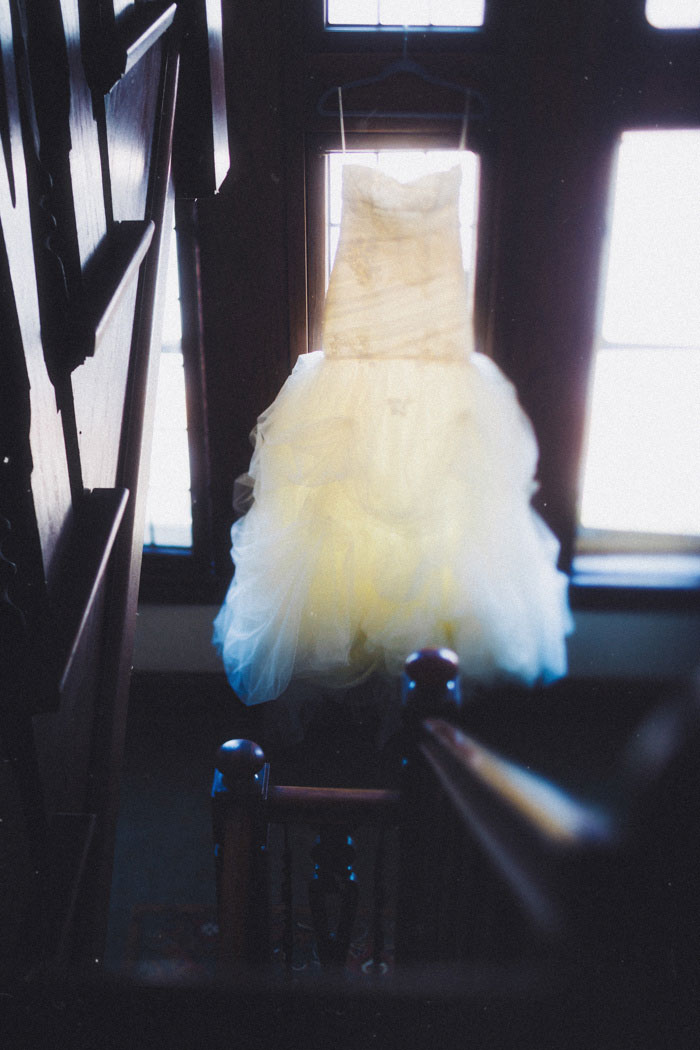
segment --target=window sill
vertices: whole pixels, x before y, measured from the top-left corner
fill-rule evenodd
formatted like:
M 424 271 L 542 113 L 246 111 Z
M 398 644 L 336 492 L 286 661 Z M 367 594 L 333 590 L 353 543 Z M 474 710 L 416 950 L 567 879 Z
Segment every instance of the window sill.
M 143 553 L 139 595 L 140 600 L 155 604 L 220 604 L 226 592 L 227 583 L 218 578 L 212 566 L 190 551 L 177 548 L 153 548 L 145 547 Z
M 572 607 L 581 609 L 606 608 L 651 609 L 700 609 L 700 553 L 587 553 L 575 556 L 572 563 L 570 596 Z
M 700 554 L 587 554 L 578 554 L 573 560 L 571 573 L 570 600 L 573 609 L 700 610 Z M 218 577 L 211 565 L 203 563 L 190 552 L 177 549 L 154 549 L 144 548 L 140 587 L 140 600 L 158 604 L 221 604 L 229 582 Z

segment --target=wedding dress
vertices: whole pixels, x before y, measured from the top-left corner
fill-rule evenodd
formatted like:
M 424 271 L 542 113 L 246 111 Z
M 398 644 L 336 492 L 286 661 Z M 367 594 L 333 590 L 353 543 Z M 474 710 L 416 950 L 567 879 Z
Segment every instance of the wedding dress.
M 490 359 L 474 350 L 462 262 L 457 211 L 460 173 L 457 168 L 402 184 L 373 168 L 344 166 L 341 235 L 324 311 L 323 349 L 302 356 L 273 404 L 258 418 L 251 467 L 253 505 L 232 527 L 233 582 L 215 622 L 214 638 L 232 686 L 244 703 L 253 704 L 277 697 L 297 674 L 340 685 L 353 683 L 375 669 L 398 675 L 409 652 L 427 645 L 448 646 L 458 654 L 463 675 L 482 682 L 504 677 L 531 683 L 561 676 L 566 670 L 565 636 L 571 628 L 564 575 L 557 570 L 558 542 L 530 505 L 538 456 L 534 434 L 511 385 Z

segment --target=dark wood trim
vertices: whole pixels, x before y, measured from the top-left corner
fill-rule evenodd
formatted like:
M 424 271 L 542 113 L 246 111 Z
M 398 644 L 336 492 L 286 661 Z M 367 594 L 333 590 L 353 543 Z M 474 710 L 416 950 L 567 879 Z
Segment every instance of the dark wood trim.
M 384 789 L 349 789 L 274 785 L 269 788 L 263 807 L 265 820 L 271 823 L 299 822 L 323 825 L 337 824 L 350 825 L 357 823 L 376 825 L 393 825 L 398 823 L 400 815 L 400 797 L 398 792 Z
M 300 355 L 316 348 L 309 325 L 311 317 L 307 243 L 308 232 L 309 170 L 305 134 L 299 135 L 299 128 L 303 126 L 303 87 L 304 69 L 298 58 L 303 51 L 303 5 L 282 5 L 283 30 L 285 42 L 282 58 L 282 72 L 284 91 L 285 188 L 286 215 L 287 297 L 289 317 L 289 368 L 291 369 Z
M 151 435 L 160 347 L 160 330 L 155 321 L 166 276 L 174 202 L 171 172 L 174 114 L 179 65 L 178 41 L 170 34 L 164 50 L 158 89 L 159 110 L 152 141 L 150 178 L 146 214 L 155 226 L 152 244 L 141 268 L 131 349 L 131 366 L 125 406 L 121 454 L 117 476 L 137 493 L 129 504 L 124 526 L 114 550 L 110 570 L 110 599 L 105 626 L 105 657 L 101 668 L 100 701 L 91 760 L 92 775 L 88 806 L 102 817 L 93 848 L 92 877 L 81 906 L 80 952 L 83 958 L 101 958 L 104 948 L 119 796 L 118 789 L 124 746 L 129 687 L 136 622 Z
M 204 604 L 219 605 L 223 600 L 230 580 L 223 574 L 217 575 L 212 564 L 203 567 L 204 553 L 200 559 L 201 548 L 190 550 L 171 548 L 144 547 L 142 558 L 139 597 L 140 601 L 162 604 Z
M 85 876 L 96 826 L 95 814 L 56 813 L 52 819 L 48 834 L 47 854 L 50 864 L 49 870 L 51 911 L 49 917 L 46 942 L 44 946 L 44 958 L 49 959 L 54 967 L 59 968 L 69 963 L 72 947 L 72 937 L 81 887 Z
M 99 95 L 107 95 L 123 76 L 131 70 L 172 25 L 177 11 L 177 4 L 169 0 L 151 0 L 147 3 L 132 2 L 116 17 L 112 0 L 97 0 L 97 3 L 80 0 L 81 39 L 84 68 L 89 85 L 92 91 Z
M 644 579 L 621 576 L 611 572 L 607 578 L 587 579 L 583 578 L 573 571 L 569 591 L 570 606 L 574 611 L 643 612 L 697 613 L 700 609 L 700 588 L 696 582 L 664 582 L 660 579 L 655 585 Z
M 63 572 L 58 576 L 66 590 L 51 595 L 60 655 L 58 691 L 62 693 L 67 681 L 96 597 L 105 575 L 113 547 L 126 509 L 129 493 L 127 489 L 120 488 L 112 490 L 95 490 L 85 493 L 76 511 L 71 539 L 66 555 Z
M 74 355 L 69 363 L 73 369 L 82 363 L 86 357 L 94 356 L 105 333 L 124 295 L 138 275 L 139 268 L 149 248 L 154 232 L 154 224 L 151 220 L 117 222 L 112 225 L 104 239 L 95 257 L 86 268 L 81 293 L 76 302 L 71 305 L 75 338 L 70 342 L 71 350 Z
M 207 577 L 212 558 L 211 523 L 211 487 L 209 442 L 206 424 L 207 414 L 206 391 L 206 365 L 203 350 L 203 330 L 200 253 L 197 232 L 197 218 L 196 203 L 186 198 L 175 199 L 176 244 L 180 297 L 183 363 L 185 379 L 191 491 L 192 495 L 192 542 L 191 563 L 203 579 Z
M 227 98 L 224 55 L 223 22 L 228 7 L 219 0 L 186 0 L 178 5 L 178 24 L 182 42 L 181 51 L 180 88 L 176 113 L 173 166 L 175 188 L 177 197 L 191 200 L 216 195 L 226 178 L 231 162 L 227 121 Z M 237 14 L 232 19 L 234 26 L 239 18 Z
M 123 53 L 124 74 L 128 73 L 173 24 L 178 4 L 170 2 L 159 11 L 158 6 L 150 0 L 150 7 L 142 3 L 134 3 L 117 22 L 119 48 Z

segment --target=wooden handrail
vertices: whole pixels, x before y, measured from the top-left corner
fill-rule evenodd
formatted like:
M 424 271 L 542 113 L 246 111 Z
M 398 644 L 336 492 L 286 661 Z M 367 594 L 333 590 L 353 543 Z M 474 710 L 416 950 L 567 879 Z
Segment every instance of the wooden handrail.
M 615 830 L 610 817 L 571 797 L 558 787 L 489 750 L 448 722 L 428 719 L 423 723 L 418 750 L 468 834 L 510 889 L 534 928 L 547 939 L 561 934 L 571 918 L 571 869 L 574 864 L 583 866 L 615 843 Z
M 290 786 L 271 786 L 262 807 L 264 818 L 271 823 L 349 824 L 388 825 L 399 823 L 400 792 L 381 789 L 354 789 Z
M 269 765 L 260 746 L 248 740 L 233 740 L 219 747 L 213 797 L 221 800 L 228 795 L 237 801 L 254 807 L 256 819 L 268 823 L 299 823 L 342 824 L 359 822 L 376 825 L 387 825 L 399 821 L 400 792 L 382 789 L 356 789 L 279 785 L 269 783 Z
M 424 723 L 420 749 L 467 825 L 472 821 L 472 803 L 477 804 L 476 791 L 480 792 L 480 799 L 485 801 L 488 796 L 506 810 L 552 848 L 580 847 L 609 841 L 612 833 L 610 818 L 566 794 L 562 789 L 528 770 L 500 756 L 468 736 L 458 728 L 444 721 L 428 719 Z

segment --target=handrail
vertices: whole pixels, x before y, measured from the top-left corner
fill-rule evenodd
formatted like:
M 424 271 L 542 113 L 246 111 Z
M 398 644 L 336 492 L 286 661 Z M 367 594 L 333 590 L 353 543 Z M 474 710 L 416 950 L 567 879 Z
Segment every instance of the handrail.
M 597 806 L 479 743 L 454 723 L 465 725 L 468 710 L 460 711 L 456 666 L 448 654 L 432 651 L 408 659 L 403 693 L 405 724 L 402 740 L 401 791 L 271 785 L 263 750 L 247 741 L 231 741 L 219 750 L 214 787 L 215 831 L 219 871 L 225 858 L 226 878 L 220 878 L 220 923 L 226 959 L 250 958 L 263 939 L 256 931 L 257 869 L 268 823 L 320 825 L 314 880 L 320 920 L 314 920 L 320 945 L 333 948 L 348 941 L 328 934 L 323 902 L 329 885 L 349 915 L 354 907 L 351 839 L 343 837 L 343 825 L 398 826 L 395 884 L 394 957 L 399 966 L 447 965 L 521 957 L 580 967 L 586 975 L 623 958 L 640 974 L 647 965 L 663 980 L 675 980 L 658 948 L 668 930 L 686 953 L 682 979 L 696 981 L 697 940 L 682 917 L 698 909 L 693 880 L 686 879 L 700 852 L 697 817 L 700 795 L 697 755 L 700 738 L 700 695 L 695 688 L 664 700 L 651 718 L 645 718 L 622 758 L 609 799 Z M 283 854 L 283 886 L 291 890 L 291 854 Z M 335 850 L 334 865 L 322 867 Z
M 563 790 L 523 768 L 499 756 L 447 722 L 428 719 L 423 724 L 418 750 L 434 775 L 457 817 L 505 881 L 535 927 L 547 938 L 562 933 L 571 916 L 570 873 L 572 863 L 582 864 L 586 857 L 600 856 L 615 840 L 615 828 L 608 816 L 569 796 Z
M 355 789 L 291 786 L 270 786 L 266 800 L 262 804 L 262 814 L 269 823 L 349 824 L 360 822 L 371 825 L 388 825 L 399 822 L 400 792 L 382 789 Z
M 419 747 L 454 802 L 456 808 L 468 824 L 471 813 L 466 795 L 478 787 L 487 791 L 523 823 L 529 824 L 533 832 L 552 847 L 579 847 L 609 841 L 612 833 L 610 820 L 607 815 L 573 798 L 556 785 L 502 757 L 468 736 L 458 728 L 441 720 L 427 719 L 423 725 L 424 738 Z

